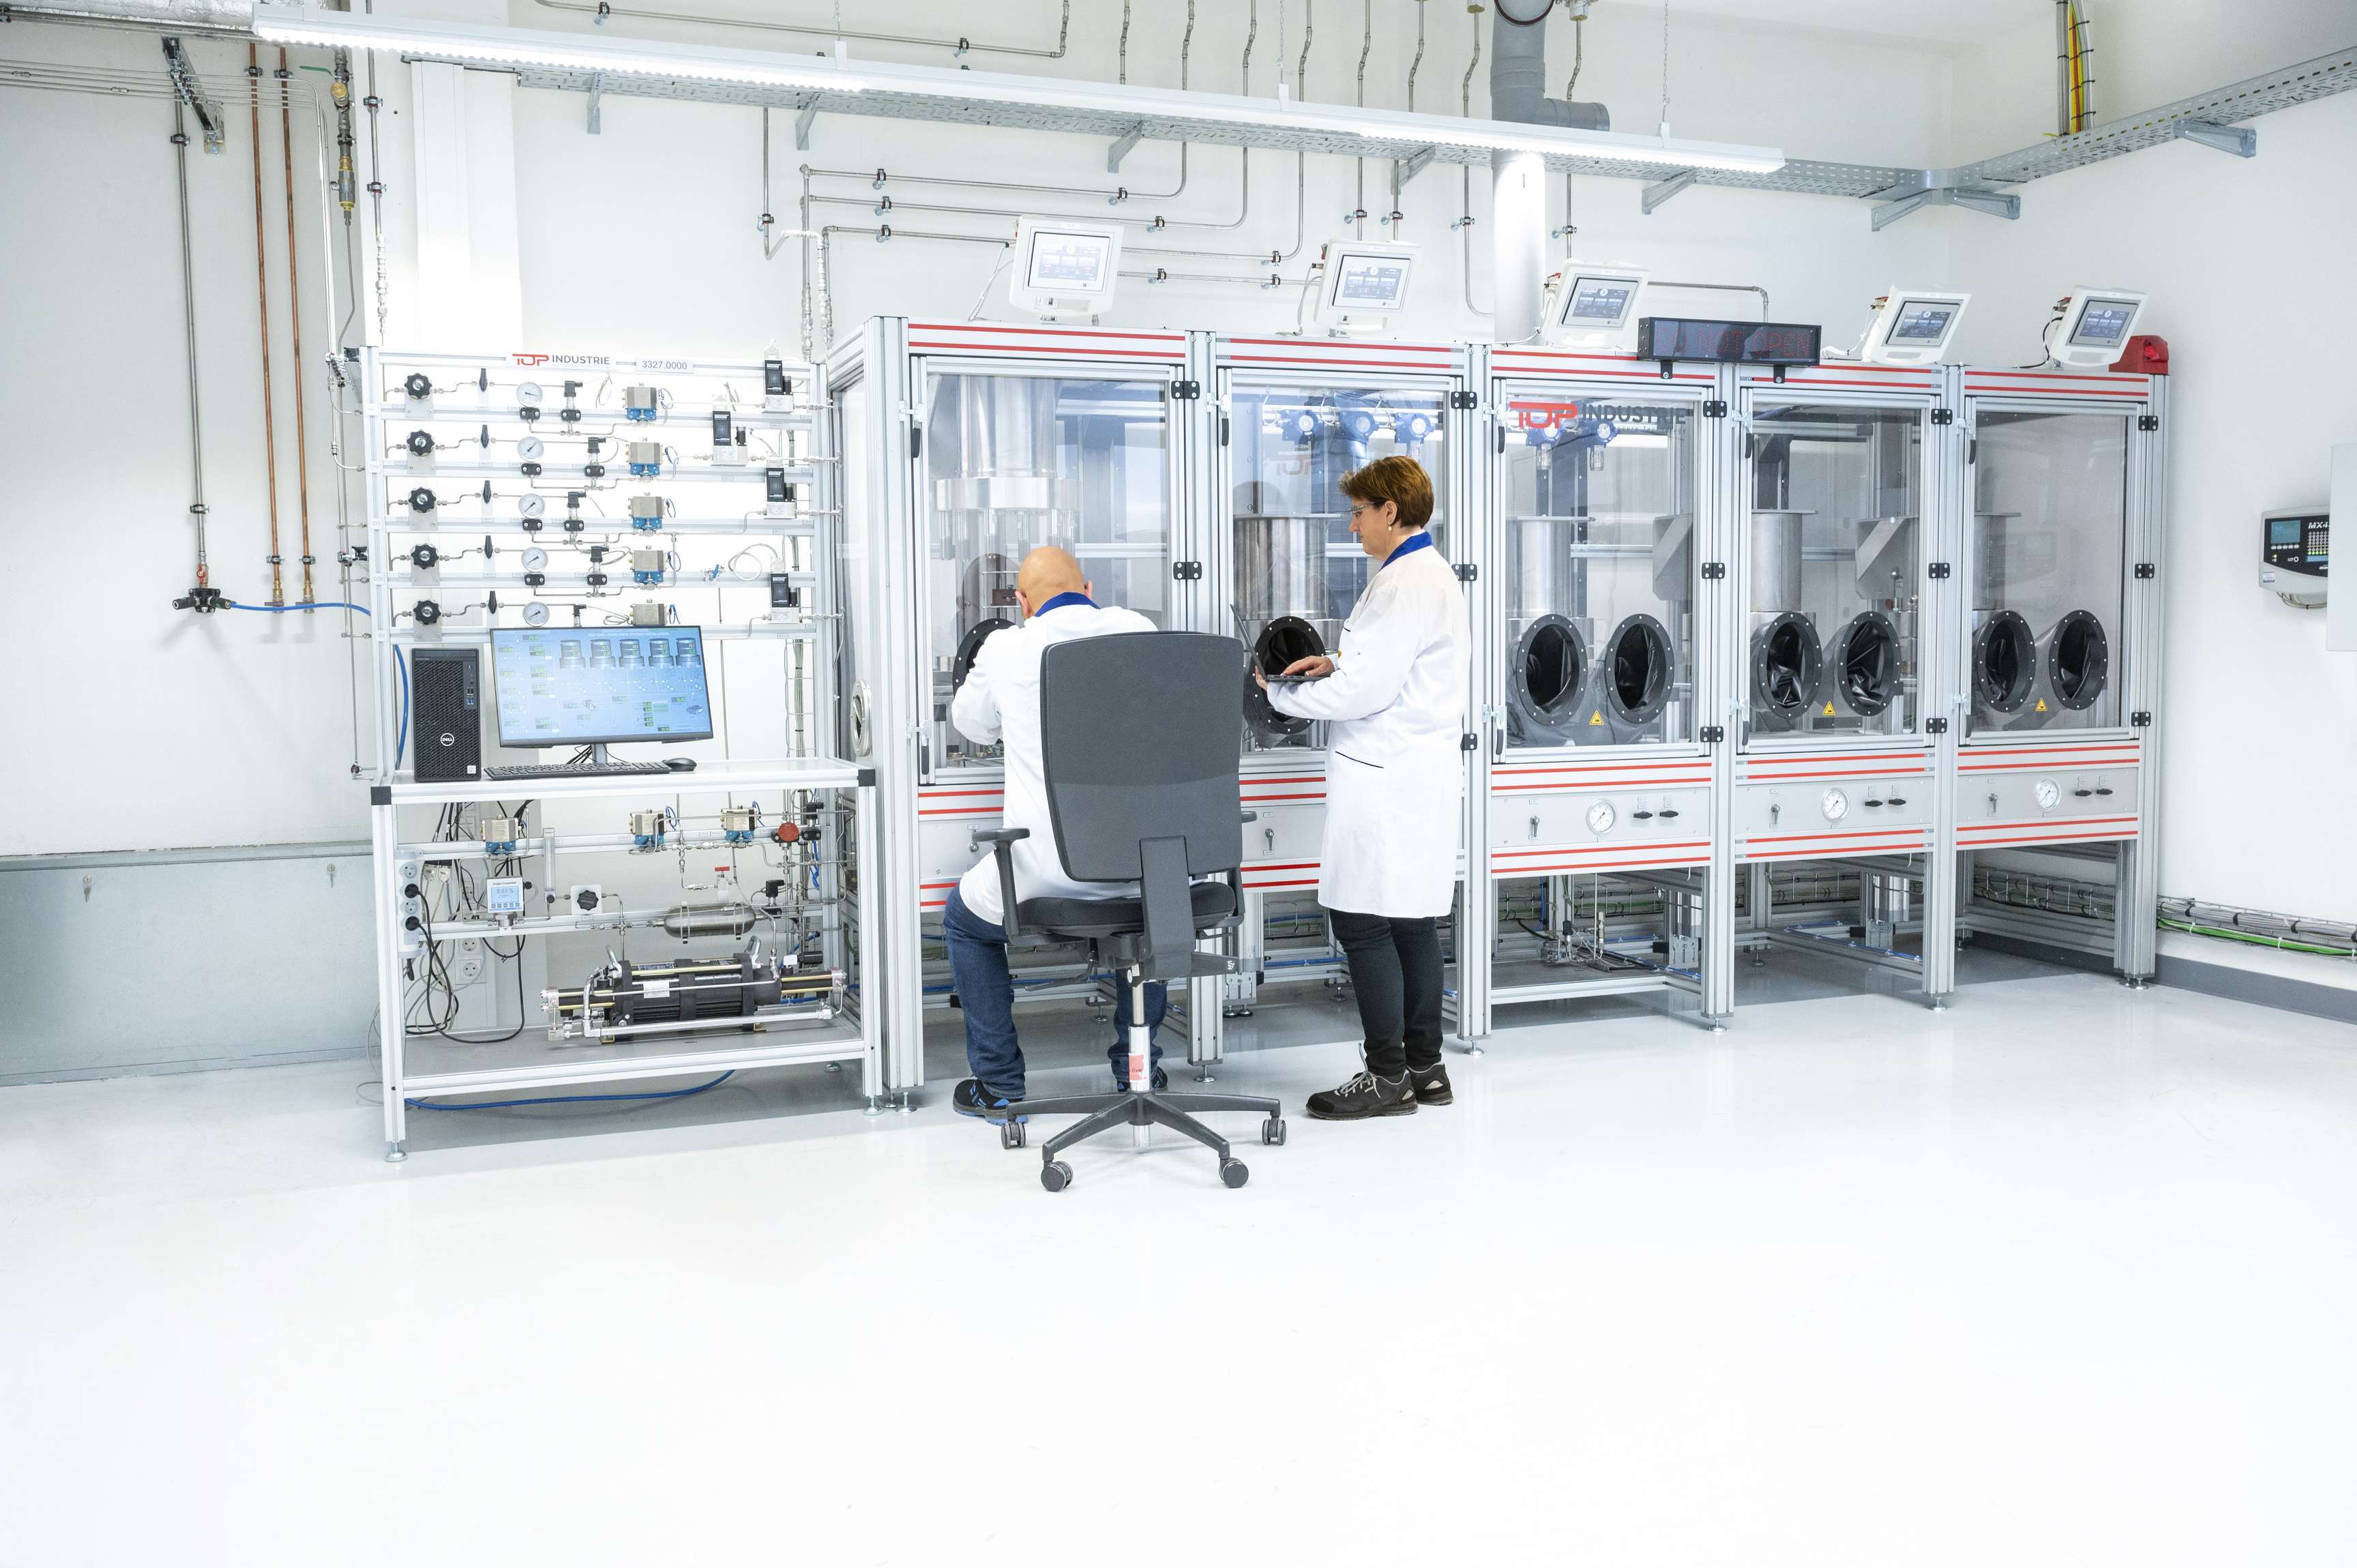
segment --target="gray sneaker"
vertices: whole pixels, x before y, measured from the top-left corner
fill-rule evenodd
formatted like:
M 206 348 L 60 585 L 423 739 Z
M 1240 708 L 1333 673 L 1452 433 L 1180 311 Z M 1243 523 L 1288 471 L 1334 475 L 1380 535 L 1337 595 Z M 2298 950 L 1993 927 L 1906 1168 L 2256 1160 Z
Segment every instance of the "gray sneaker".
M 1309 1095 L 1304 1104 L 1308 1114 L 1315 1120 L 1353 1120 L 1415 1113 L 1418 1102 L 1406 1074 L 1392 1079 L 1378 1078 L 1364 1070 L 1337 1088 Z

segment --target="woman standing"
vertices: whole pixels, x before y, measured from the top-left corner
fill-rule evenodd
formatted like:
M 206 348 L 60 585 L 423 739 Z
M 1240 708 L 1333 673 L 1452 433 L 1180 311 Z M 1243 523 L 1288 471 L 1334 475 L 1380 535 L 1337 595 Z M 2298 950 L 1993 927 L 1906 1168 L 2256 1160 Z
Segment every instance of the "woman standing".
M 1328 723 L 1328 778 L 1318 897 L 1345 950 L 1363 1026 L 1365 1069 L 1338 1088 L 1309 1096 L 1305 1108 L 1313 1119 L 1343 1120 L 1407 1113 L 1453 1098 L 1442 1060 L 1442 961 L 1437 922 L 1453 906 L 1464 761 L 1461 745 L 1469 650 L 1467 607 L 1457 576 L 1426 532 L 1434 503 L 1431 482 L 1419 463 L 1393 455 L 1344 477 L 1340 487 L 1351 501 L 1351 529 L 1377 567 L 1345 626 L 1335 656 L 1298 660 L 1281 674 L 1311 678 L 1269 690 L 1270 705 L 1280 713 Z

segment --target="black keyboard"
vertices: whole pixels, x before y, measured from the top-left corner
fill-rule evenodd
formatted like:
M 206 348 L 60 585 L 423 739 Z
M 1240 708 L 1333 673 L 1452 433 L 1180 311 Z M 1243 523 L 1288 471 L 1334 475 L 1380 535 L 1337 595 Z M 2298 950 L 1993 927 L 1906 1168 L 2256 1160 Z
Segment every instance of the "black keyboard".
M 631 776 L 660 776 L 677 771 L 660 762 L 608 762 L 598 763 L 533 765 L 484 768 L 484 778 L 495 780 L 519 780 Z

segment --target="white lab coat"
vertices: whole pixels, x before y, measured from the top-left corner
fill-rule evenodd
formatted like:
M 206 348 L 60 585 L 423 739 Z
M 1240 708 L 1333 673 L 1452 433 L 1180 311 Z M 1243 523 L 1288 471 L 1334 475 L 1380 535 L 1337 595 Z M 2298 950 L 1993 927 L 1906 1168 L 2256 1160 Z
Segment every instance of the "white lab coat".
M 1002 827 L 1028 829 L 1031 836 L 1012 845 L 1017 897 L 1065 897 L 1104 898 L 1134 895 L 1135 888 L 1101 883 L 1077 883 L 1064 875 L 1058 856 L 1044 784 L 1040 722 L 1041 662 L 1048 647 L 1059 642 L 1119 633 L 1149 632 L 1159 629 L 1143 615 L 1125 608 L 1073 604 L 1049 608 L 985 639 L 951 707 L 951 720 L 959 732 L 975 741 L 1003 743 L 1006 782 Z M 958 882 L 960 898 L 977 918 L 1003 926 L 1005 914 L 995 855 L 985 854 Z
M 1285 714 L 1329 722 L 1327 790 L 1318 897 L 1329 909 L 1397 918 L 1447 915 L 1453 903 L 1464 770 L 1461 743 L 1469 656 L 1469 610 L 1451 565 L 1435 547 L 1390 558 L 1375 574 L 1343 628 L 1334 673 L 1322 680 L 1271 689 L 1270 705 Z

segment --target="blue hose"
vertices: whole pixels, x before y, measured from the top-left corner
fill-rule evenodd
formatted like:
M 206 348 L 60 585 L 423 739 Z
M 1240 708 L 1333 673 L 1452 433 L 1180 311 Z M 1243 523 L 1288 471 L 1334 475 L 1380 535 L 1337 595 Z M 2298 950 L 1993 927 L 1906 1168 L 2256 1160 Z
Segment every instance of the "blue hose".
M 286 613 L 296 611 L 324 609 L 350 609 L 366 616 L 371 613 L 364 607 L 347 602 L 315 602 L 279 606 L 248 605 L 224 600 L 221 607 L 236 610 L 264 613 Z
M 679 1090 L 636 1093 L 577 1095 L 532 1098 L 459 1104 L 413 1099 L 404 1100 L 408 1108 L 440 1111 L 477 1111 L 554 1104 L 625 1101 L 645 1101 L 669 1100 L 695 1095 L 717 1087 L 733 1076 L 735 1069 L 730 1069 L 706 1082 Z

